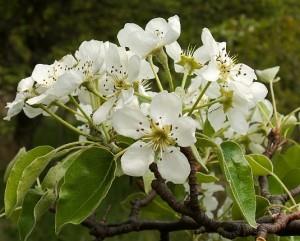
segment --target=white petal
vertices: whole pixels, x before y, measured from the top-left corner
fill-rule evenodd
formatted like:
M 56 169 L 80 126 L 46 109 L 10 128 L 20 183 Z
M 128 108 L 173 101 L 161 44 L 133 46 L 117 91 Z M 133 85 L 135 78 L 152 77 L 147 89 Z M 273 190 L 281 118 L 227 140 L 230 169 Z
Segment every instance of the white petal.
M 253 97 L 253 99 L 255 103 L 262 100 L 267 96 L 268 90 L 264 84 L 257 82 L 253 82 L 250 87 Z
M 44 80 L 48 79 L 48 76 L 53 73 L 52 66 L 52 65 L 37 64 L 34 68 L 33 73 L 32 71 L 32 76 L 31 76 L 34 80 L 35 81 L 40 84 L 43 84 Z M 50 73 L 48 72 L 49 70 L 50 72 Z
M 156 36 L 158 31 L 160 34 L 161 32 L 165 35 L 169 28 L 167 21 L 165 19 L 158 17 L 160 18 L 155 18 L 150 20 L 146 25 L 145 30 L 146 31 L 150 33 L 151 33 Z
M 141 64 L 141 60 L 139 56 L 135 55 L 134 55 L 129 59 L 128 64 L 128 80 L 129 82 L 133 82 L 133 81 L 137 80 L 137 79 L 139 75 Z
M 90 92 L 84 87 L 80 87 L 77 92 L 77 95 L 80 103 L 85 104 L 91 104 Z
M 136 24 L 128 23 L 129 24 L 125 24 L 124 28 L 120 30 L 117 36 L 119 42 L 121 46 L 127 47 L 131 48 L 129 49 L 142 57 L 144 57 L 156 48 L 158 41 L 157 37 L 151 33 L 145 31 L 140 27 Z
M 175 63 L 179 61 L 180 60 L 180 56 L 182 52 L 182 50 L 180 46 L 176 40 L 175 42 L 174 42 L 170 44 L 165 46 L 166 47 L 166 51 L 169 56 L 173 59 Z
M 34 108 L 28 105 L 25 105 L 23 109 L 23 110 L 25 114 L 28 118 L 34 118 L 39 115 L 43 113 L 43 110 L 39 108 Z
M 213 37 L 211 33 L 208 28 L 203 28 L 202 32 L 201 37 L 202 42 L 208 52 L 212 54 L 210 55 L 214 55 L 218 54 L 218 45 L 214 38 Z
M 34 81 L 32 78 L 33 77 L 27 77 L 29 78 L 22 79 L 19 83 L 17 88 L 18 92 L 23 92 L 29 90 L 33 87 Z
M 204 45 L 196 49 L 193 55 L 193 56 L 199 63 L 203 64 L 207 62 L 211 59 L 211 53 L 210 53 L 208 48 Z
M 92 40 L 88 41 L 86 41 L 82 42 L 78 50 L 79 51 L 76 51 L 75 55 L 77 59 L 85 61 L 89 60 L 93 61 L 93 64 L 95 68 L 94 71 L 96 71 L 100 69 L 104 61 L 105 50 L 104 49 L 104 45 L 102 41 Z
M 93 111 L 92 106 L 89 104 L 79 103 L 81 104 L 79 104 L 81 108 L 88 117 L 90 117 Z M 79 113 L 75 115 L 75 118 L 79 121 L 83 122 L 87 122 L 87 119 L 81 115 L 79 114 L 82 114 L 81 110 L 77 109 L 77 113 Z
M 106 53 L 105 64 L 106 64 L 106 68 L 110 70 L 109 71 L 112 69 L 120 67 L 121 63 L 120 57 L 117 45 L 113 44 L 114 43 L 109 43 L 109 47 Z
M 128 148 L 125 152 L 121 158 L 121 166 L 123 171 L 126 175 L 135 176 L 143 176 L 147 171 L 149 166 L 154 160 L 154 152 L 151 146 L 141 141 L 137 141 Z
M 181 26 L 179 18 L 176 14 L 175 16 L 168 18 L 168 28 L 166 33 L 162 39 L 162 44 L 165 45 L 170 44 L 177 40 L 180 35 L 181 31 Z
M 150 123 L 146 116 L 139 110 L 133 108 L 125 107 L 123 108 L 118 110 L 113 114 L 112 119 L 112 123 L 113 127 L 116 131 L 118 134 L 122 135 L 137 139 L 145 135 L 145 132 L 149 132 L 150 130 Z
M 225 114 L 223 108 L 220 104 L 215 104 L 211 106 L 208 111 L 208 119 L 210 123 L 214 129 L 216 131 L 222 128 L 224 123 L 226 119 L 226 115 Z
M 248 130 L 249 126 L 249 123 L 247 122 L 245 114 L 243 112 L 236 108 L 232 108 L 227 112 L 227 116 L 231 126 L 233 130 L 240 134 L 246 134 Z
M 48 95 L 44 93 L 43 94 L 36 96 L 27 100 L 26 103 L 30 105 L 43 104 L 47 105 L 54 101 L 56 99 L 55 96 L 51 95 Z
M 22 93 L 18 93 L 16 96 L 15 100 L 12 102 L 7 103 L 6 108 L 8 108 L 7 114 L 5 118 L 3 119 L 9 121 L 12 117 L 18 114 L 22 111 L 24 104 L 24 95 Z
M 173 147 L 168 147 L 162 154 L 161 161 L 156 165 L 158 165 L 158 169 L 163 178 L 176 184 L 183 184 L 186 180 L 190 172 L 190 166 L 187 159 L 184 154 L 180 152 L 179 148 Z
M 211 82 L 218 80 L 219 78 L 220 73 L 217 62 L 216 62 L 213 58 L 205 68 L 204 66 L 203 72 L 201 72 L 203 78 L 208 81 L 213 81 Z
M 61 97 L 66 96 L 70 94 L 78 88 L 82 82 L 82 76 L 80 72 L 71 70 L 65 73 L 61 76 L 60 76 L 50 90 L 48 91 L 52 94 L 57 97 Z
M 217 206 L 218 208 L 218 203 L 217 199 L 213 196 L 204 196 L 203 200 L 202 201 L 206 211 L 208 211 L 208 212 L 216 210 Z
M 155 77 L 153 73 L 152 69 L 150 65 L 150 63 L 143 59 L 141 61 L 140 72 L 138 78 L 138 80 L 144 80 L 153 79 Z M 157 73 L 159 69 L 157 66 L 154 66 L 154 70 L 156 74 Z
M 126 90 L 122 90 L 121 92 L 121 96 L 120 96 L 124 105 L 125 105 L 132 101 L 132 99 L 134 96 L 134 89 L 132 88 L 130 88 Z
M 190 117 L 185 117 L 187 116 L 179 118 L 173 123 L 172 128 L 172 137 L 175 138 L 176 141 L 179 146 L 185 147 L 190 146 L 196 142 L 195 132 L 197 127 L 198 127 L 198 123 Z
M 96 125 L 98 125 L 107 120 L 109 113 L 111 110 L 116 100 L 115 98 L 111 98 L 108 100 L 98 108 L 95 112 L 92 117 L 93 121 Z
M 244 64 L 239 64 L 235 65 L 231 72 L 232 72 L 231 74 L 233 75 L 233 79 L 237 81 L 243 82 L 245 84 L 250 85 L 253 81 L 257 79 L 256 74 L 255 76 L 255 71 L 250 67 Z
M 181 115 L 182 111 L 182 104 L 181 100 L 177 95 L 173 93 L 161 92 L 152 99 L 150 110 L 151 112 L 151 117 L 156 121 L 162 124 L 162 125 L 169 124 L 170 124 Z

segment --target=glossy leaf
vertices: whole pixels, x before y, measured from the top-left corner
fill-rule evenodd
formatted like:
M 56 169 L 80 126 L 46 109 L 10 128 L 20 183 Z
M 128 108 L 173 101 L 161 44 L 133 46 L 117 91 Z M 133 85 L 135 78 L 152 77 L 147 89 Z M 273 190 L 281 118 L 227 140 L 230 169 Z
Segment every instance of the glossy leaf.
M 6 182 L 10 173 L 10 172 L 16 161 L 22 157 L 22 156 L 26 154 L 26 150 L 24 146 L 23 148 L 21 148 L 15 156 L 9 163 L 7 166 L 7 167 L 4 174 L 4 182 Z
M 219 154 L 222 167 L 227 181 L 232 192 L 233 197 L 238 206 L 247 222 L 253 227 L 256 227 L 255 215 L 256 209 L 256 205 L 254 183 L 251 168 L 248 163 L 244 156 L 242 151 L 238 144 L 228 141 L 222 143 L 221 146 L 223 157 Z
M 257 195 L 256 198 L 256 218 L 258 218 L 266 214 L 267 208 L 271 205 L 269 201 L 265 198 Z M 243 216 L 236 202 L 234 202 L 232 208 L 232 218 L 235 220 L 239 220 L 243 219 Z
M 74 161 L 66 173 L 60 190 L 55 219 L 56 225 L 56 232 L 59 232 L 63 226 L 69 223 L 74 224 L 79 224 L 90 215 L 94 212 L 101 202 L 105 197 L 111 186 L 115 176 L 116 165 L 112 154 L 105 149 L 94 147 L 82 152 Z
M 268 175 L 271 173 L 273 173 L 273 167 L 272 163 L 270 159 L 264 155 L 256 154 L 250 154 L 252 155 L 247 155 L 246 158 L 248 162 L 252 169 L 253 174 L 259 176 L 263 176 Z
M 43 180 L 41 185 L 43 189 L 56 189 L 56 187 L 61 180 L 64 176 L 69 167 L 70 167 L 75 159 L 81 154 L 84 149 L 82 149 L 70 154 L 64 158 L 61 162 L 58 162 L 55 166 L 51 167 L 46 175 Z
M 196 175 L 198 183 L 208 183 L 215 182 L 219 180 L 216 176 L 202 173 L 203 172 L 197 172 Z
M 24 198 L 27 192 L 30 188 L 36 181 L 36 180 L 49 163 L 54 157 L 56 155 L 56 151 L 55 149 L 51 147 L 48 153 L 42 156 L 35 158 L 24 170 L 20 179 L 20 181 L 17 190 L 17 201 L 16 205 L 18 206 L 20 205 L 21 207 Z
M 207 173 L 208 171 L 208 170 L 204 161 L 199 154 L 199 153 L 195 145 L 192 145 L 191 148 L 193 154 L 196 159 L 201 166 L 201 168 L 203 168 Z
M 5 212 L 7 217 L 11 216 L 15 208 L 16 208 L 17 202 L 20 203 L 20 198 L 17 196 L 20 195 L 24 198 L 24 193 L 17 193 L 18 188 L 24 171 L 27 167 L 29 165 L 36 159 L 45 155 L 51 151 L 53 150 L 53 148 L 49 146 L 39 146 L 29 151 L 24 155 L 20 156 L 20 158 L 16 160 L 16 161 L 11 170 L 7 180 L 7 186 L 6 184 L 4 203 L 5 201 Z
M 20 218 L 19 217 L 18 227 L 20 238 L 22 241 L 26 241 L 27 240 L 41 218 L 47 211 L 48 213 L 49 208 L 53 203 L 55 200 L 55 195 L 52 190 L 50 190 L 47 192 L 41 197 L 38 195 L 29 192 L 26 196 L 24 200 L 22 212 Z

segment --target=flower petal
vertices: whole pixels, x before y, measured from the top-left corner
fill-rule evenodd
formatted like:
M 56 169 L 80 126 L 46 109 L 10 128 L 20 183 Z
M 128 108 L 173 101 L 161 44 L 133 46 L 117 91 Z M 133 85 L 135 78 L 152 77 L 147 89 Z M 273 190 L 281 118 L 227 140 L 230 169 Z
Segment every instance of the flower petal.
M 206 67 L 205 67 L 201 73 L 203 78 L 207 81 L 215 81 L 219 79 L 220 71 L 218 67 L 218 65 L 217 63 L 213 58 Z
M 173 121 L 172 129 L 173 127 L 171 135 L 174 138 L 179 146 L 185 147 L 190 146 L 196 142 L 195 132 L 197 127 L 198 127 L 198 123 L 190 117 L 185 116 L 185 117 L 178 118 L 174 123 Z
M 223 108 L 220 104 L 215 104 L 211 106 L 208 111 L 208 119 L 210 123 L 214 129 L 216 131 L 222 128 L 224 123 L 226 119 L 226 115 L 225 114 Z
M 231 72 L 232 72 L 231 74 L 233 75 L 233 79 L 237 81 L 243 82 L 245 84 L 250 85 L 253 81 L 257 79 L 255 72 L 252 68 L 244 64 L 239 64 L 235 65 Z
M 154 152 L 151 146 L 141 141 L 137 141 L 128 148 L 125 152 L 121 158 L 121 166 L 123 171 L 126 175 L 133 176 L 142 176 L 146 173 L 148 169 L 150 164 L 154 161 Z
M 139 56 L 135 55 L 134 55 L 132 56 L 131 56 L 128 62 L 128 81 L 132 83 L 133 81 L 137 80 L 137 79 L 139 75 L 141 64 L 141 60 Z
M 135 24 L 131 23 L 126 23 L 128 24 L 125 24 L 124 28 L 120 30 L 117 36 L 119 42 L 121 46 L 131 48 L 129 49 L 142 57 L 144 57 L 148 54 L 154 49 L 155 49 L 158 42 L 158 40 L 156 36 L 151 33 L 144 31 L 142 28 Z
M 33 87 L 34 81 L 32 78 L 33 77 L 27 77 L 29 78 L 25 78 L 21 80 L 18 84 L 17 91 L 19 92 L 23 92 L 29 90 Z
M 181 115 L 182 111 L 182 104 L 181 100 L 177 95 L 173 93 L 162 92 L 158 94 L 152 99 L 150 110 L 151 116 L 156 122 L 158 122 L 163 125 L 168 124 L 170 124 Z
M 161 159 L 158 163 L 158 169 L 163 178 L 176 184 L 183 184 L 186 180 L 190 172 L 190 166 L 187 159 L 184 154 L 180 152 L 179 148 L 173 147 L 168 147 L 162 154 Z
M 121 135 L 127 136 L 132 138 L 137 139 L 145 135 L 145 132 L 149 132 L 150 130 L 150 123 L 147 117 L 138 109 L 136 109 L 128 107 L 123 107 L 125 108 L 120 109 L 113 113 L 112 119 L 112 123 L 113 127 L 116 131 L 118 133 Z
M 240 134 L 246 134 L 248 130 L 249 126 L 249 123 L 247 122 L 245 114 L 243 112 L 236 108 L 232 108 L 226 113 L 231 126 L 233 130 Z
M 180 56 L 182 52 L 182 50 L 178 42 L 176 41 L 170 44 L 165 46 L 166 47 L 166 51 L 169 56 L 173 59 L 175 63 L 179 61 L 180 61 Z

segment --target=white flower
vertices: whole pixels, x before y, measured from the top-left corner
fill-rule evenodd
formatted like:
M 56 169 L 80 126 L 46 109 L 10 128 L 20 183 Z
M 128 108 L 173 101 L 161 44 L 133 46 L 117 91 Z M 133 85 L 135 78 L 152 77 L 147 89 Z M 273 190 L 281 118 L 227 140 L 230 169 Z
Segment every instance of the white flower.
M 62 99 L 65 102 L 68 95 L 72 94 L 81 84 L 81 79 L 78 75 L 75 70 L 71 70 L 66 72 L 57 78 L 57 80 L 52 85 L 52 86 L 43 93 L 28 100 L 27 102 L 29 105 L 42 104 L 48 105 L 54 101 Z
M 32 73 L 32 78 L 36 84 L 35 92 L 39 94 L 29 99 L 27 102 L 30 105 L 40 104 L 44 104 L 48 105 L 55 100 L 60 99 L 65 99 L 68 94 L 72 93 L 81 83 L 76 76 L 73 70 L 71 70 L 76 63 L 75 58 L 71 55 L 65 55 L 61 60 L 57 61 L 50 65 L 40 64 L 36 65 Z
M 42 93 L 53 85 L 61 75 L 62 75 L 67 71 L 71 69 L 76 63 L 76 62 L 75 58 L 71 55 L 66 55 L 66 56 L 50 65 L 41 64 L 37 64 L 34 69 L 32 73 L 32 78 L 36 83 L 36 90 L 38 93 Z
M 247 122 L 247 118 L 249 111 L 249 103 L 239 96 L 235 94 L 232 90 L 224 89 L 226 90 L 221 90 L 222 95 L 225 99 L 223 102 L 214 104 L 209 107 L 208 112 L 208 119 L 212 126 L 216 131 L 222 128 L 227 119 L 230 124 L 231 128 L 238 133 L 242 134 L 246 133 L 249 127 L 249 123 Z
M 17 93 L 15 98 L 14 101 L 7 103 L 6 108 L 8 108 L 7 114 L 4 120 L 9 120 L 14 116 L 18 114 L 23 110 L 24 110 L 24 112 L 29 118 L 33 118 L 38 115 L 42 113 L 42 110 L 38 108 L 33 108 L 27 105 L 26 105 L 25 101 L 33 95 L 32 91 L 33 91 L 34 80 L 30 77 L 23 79 L 19 82 L 17 89 Z
M 219 204 L 217 199 L 212 195 L 217 192 L 224 191 L 224 189 L 221 185 L 213 183 L 202 183 L 201 186 L 201 188 L 203 191 L 202 203 L 204 208 L 205 208 L 206 214 L 207 215 L 211 218 L 213 218 L 213 211 L 215 211 L 217 209 L 218 205 Z
M 113 106 L 117 106 L 117 108 L 121 108 L 123 105 L 127 105 L 137 100 L 133 93 L 136 91 L 145 94 L 148 85 L 147 80 L 155 77 L 154 76 L 148 62 L 122 47 L 117 47 L 117 45 L 110 43 L 106 53 L 105 66 L 105 72 L 100 80 L 99 91 L 104 97 L 108 99 L 104 104 L 99 107 L 93 115 L 93 119 L 96 124 L 99 124 L 106 120 Z
M 82 82 L 92 82 L 98 80 L 102 76 L 104 69 L 105 51 L 106 47 L 107 49 L 108 43 L 104 43 L 101 41 L 93 40 L 89 40 L 91 41 L 86 41 L 82 42 L 78 49 L 75 53 L 75 56 L 78 62 L 74 70 L 77 70 L 77 74 L 82 78 Z
M 180 46 L 177 41 L 169 45 L 166 45 L 166 51 L 169 56 L 174 60 L 174 65 L 175 71 L 179 73 L 183 73 L 187 72 L 188 74 L 192 74 L 202 68 L 207 61 L 207 54 L 205 50 L 205 46 L 202 46 L 196 49 L 194 48 L 188 48 L 187 50 L 183 50 Z
M 121 162 L 122 168 L 125 174 L 133 176 L 143 176 L 147 171 L 150 164 L 156 160 L 158 163 L 158 167 L 161 174 L 166 180 L 175 183 L 184 183 L 190 171 L 190 167 L 187 159 L 176 145 L 183 147 L 189 146 L 196 142 L 195 134 L 196 124 L 192 118 L 184 116 L 182 118 L 182 104 L 180 98 L 173 93 L 162 92 L 155 96 L 152 100 L 150 107 L 150 115 L 146 116 L 138 109 L 125 107 L 116 111 L 112 117 L 112 123 L 113 127 L 118 134 L 133 138 L 139 140 L 128 148 L 121 158 Z
M 210 81 L 214 81 L 218 80 L 222 82 L 230 82 L 228 81 L 239 82 L 246 85 L 252 84 L 253 80 L 257 80 L 254 70 L 248 66 L 244 64 L 237 64 L 235 58 L 230 57 L 226 50 L 226 43 L 224 42 L 219 43 L 215 41 L 208 29 L 204 28 L 202 34 L 202 40 L 204 45 L 210 54 L 211 55 L 211 59 L 205 71 L 201 73 L 205 80 Z
M 164 18 L 155 18 L 149 21 L 146 26 L 144 31 L 140 26 L 133 23 L 129 23 L 125 24 L 124 28 L 120 30 L 117 37 L 119 42 L 121 46 L 127 47 L 131 48 L 129 49 L 142 57 L 145 57 L 155 51 L 161 48 L 166 45 L 170 44 L 177 40 L 181 32 L 181 28 L 179 18 L 176 14 L 175 16 L 169 18 L 167 22 Z

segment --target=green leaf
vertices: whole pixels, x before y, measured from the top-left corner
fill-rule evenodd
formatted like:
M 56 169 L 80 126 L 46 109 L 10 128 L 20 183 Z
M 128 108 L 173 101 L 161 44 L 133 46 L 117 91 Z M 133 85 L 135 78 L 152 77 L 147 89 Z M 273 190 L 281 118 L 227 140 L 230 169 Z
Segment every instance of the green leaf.
M 252 155 L 247 155 L 246 158 L 252 169 L 253 174 L 259 176 L 263 176 L 268 175 L 271 173 L 273 173 L 273 167 L 272 163 L 270 159 L 264 155 L 256 154 L 250 154 Z
M 256 204 L 254 184 L 252 172 L 251 168 L 248 163 L 243 154 L 242 150 L 239 145 L 234 142 L 228 141 L 222 143 L 221 146 L 218 145 L 211 140 L 206 138 L 199 138 L 198 141 L 204 147 L 212 147 L 215 149 L 227 182 L 232 193 L 234 201 L 235 201 L 241 211 L 242 214 L 245 219 L 252 227 L 256 227 L 255 215 L 256 209 Z
M 56 189 L 56 187 L 64 176 L 69 167 L 70 167 L 75 159 L 81 154 L 84 149 L 82 149 L 70 154 L 64 158 L 61 162 L 58 162 L 55 166 L 51 167 L 46 175 L 43 180 L 41 184 L 42 188 L 45 189 Z
M 284 178 L 282 179 L 284 183 L 287 187 L 289 189 L 291 189 L 297 187 L 300 183 L 300 168 L 295 168 L 297 169 L 294 169 L 288 172 Z
M 256 209 L 256 204 L 254 184 L 251 168 L 248 163 L 244 156 L 242 151 L 238 144 L 228 141 L 222 143 L 221 147 L 223 155 L 219 152 L 219 156 L 221 163 L 225 176 L 233 195 L 233 197 L 238 206 L 247 222 L 253 227 L 256 227 L 255 215 Z
M 199 153 L 196 146 L 195 145 L 191 145 L 191 149 L 193 154 L 194 154 L 194 156 L 198 162 L 201 166 L 201 167 L 205 169 L 206 172 L 208 172 L 208 170 L 205 163 L 199 154 Z
M 17 190 L 17 201 L 16 206 L 21 206 L 24 198 L 27 192 L 30 188 L 36 181 L 36 180 L 49 163 L 54 157 L 56 155 L 56 151 L 54 148 L 50 147 L 48 149 L 48 153 L 42 156 L 35 158 L 24 170 L 20 179 L 20 181 Z
M 214 135 L 213 134 L 215 133 L 215 131 L 208 120 L 207 118 L 204 123 L 203 132 L 203 134 L 210 137 Z
M 267 208 L 271 205 L 269 201 L 265 198 L 257 195 L 256 198 L 256 218 L 258 218 L 264 215 L 265 215 Z M 232 211 L 232 218 L 235 220 L 240 220 L 244 217 L 243 216 L 236 202 L 233 202 Z
M 8 165 L 4 174 L 4 182 L 6 182 L 10 173 L 10 172 L 16 161 L 22 157 L 22 156 L 26 154 L 26 150 L 24 146 L 23 148 L 21 148 L 13 159 L 14 160 L 10 161 Z
M 144 189 L 145 193 L 149 193 L 150 192 L 152 188 L 151 186 L 152 182 L 155 178 L 154 174 L 149 170 L 148 170 L 143 177 Z
M 41 218 L 49 209 L 55 200 L 55 195 L 53 191 L 54 190 L 50 190 L 47 192 L 41 197 L 40 196 L 30 192 L 27 194 L 24 200 L 22 211 L 21 215 L 18 222 L 18 227 L 20 238 L 23 241 L 29 240 L 28 239 L 30 235 Z
M 5 212 L 7 217 L 10 217 L 16 208 L 17 202 L 20 203 L 20 194 L 23 198 L 24 197 L 24 193 L 17 193 L 18 188 L 24 171 L 27 167 L 31 163 L 36 159 L 40 157 L 42 157 L 48 153 L 53 150 L 53 148 L 49 146 L 39 146 L 29 151 L 25 154 L 20 156 L 16 161 L 11 170 L 7 180 L 7 185 L 6 185 L 4 201 L 5 203 Z
M 55 224 L 56 232 L 58 233 L 64 225 L 69 223 L 74 224 L 79 224 L 90 215 L 91 215 L 100 204 L 107 194 L 115 177 L 116 166 L 113 155 L 105 149 L 94 147 L 82 152 L 74 161 L 66 173 L 64 178 L 64 182 L 61 186 L 55 219 Z
M 207 183 L 216 182 L 220 180 L 216 177 L 217 176 L 201 173 L 203 172 L 198 172 L 196 173 L 197 181 L 200 183 Z

